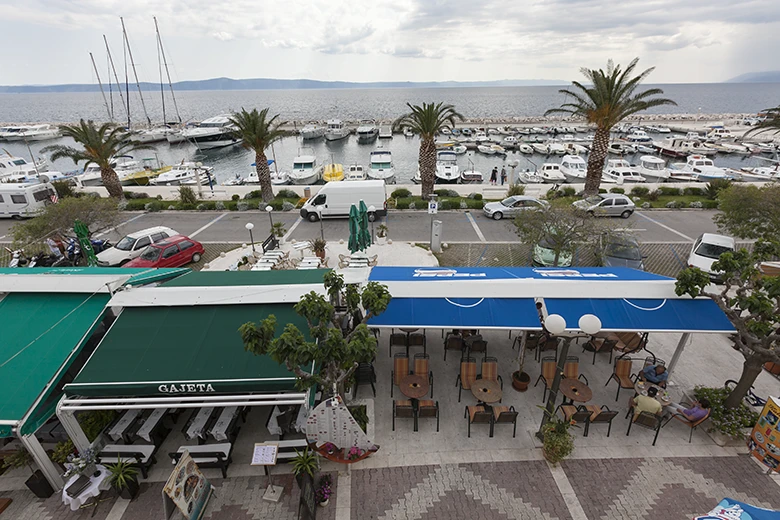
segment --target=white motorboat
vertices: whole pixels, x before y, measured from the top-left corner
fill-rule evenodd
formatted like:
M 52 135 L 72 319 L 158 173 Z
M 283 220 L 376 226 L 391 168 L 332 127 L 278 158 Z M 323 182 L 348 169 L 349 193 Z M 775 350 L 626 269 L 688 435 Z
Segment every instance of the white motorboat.
M 362 120 L 359 124 L 356 131 L 358 143 L 372 143 L 377 139 L 378 135 L 378 129 L 375 121 L 371 120 Z
M 226 115 L 215 116 L 201 121 L 197 126 L 185 128 L 181 134 L 189 141 L 196 145 L 199 149 L 203 150 L 219 148 L 238 144 L 239 140 L 234 133 L 235 129 L 230 120 L 230 116 Z
M 20 126 L 7 126 L 5 127 L 0 127 L 0 140 L 12 141 L 16 140 L 17 135 L 24 129 Z
M 452 151 L 457 155 L 461 155 L 466 154 L 467 150 L 466 146 L 458 144 L 458 145 L 453 146 L 449 149 Z
M 634 146 L 636 153 L 641 153 L 650 154 L 655 153 L 655 148 L 652 147 L 645 144 L 635 144 L 632 146 Z
M 720 127 L 713 127 L 706 135 L 707 139 L 721 140 L 725 140 L 734 139 L 734 135 L 728 129 Z
M 534 148 L 530 145 L 526 143 L 522 143 L 518 145 L 518 149 L 521 153 L 526 154 L 533 154 L 534 150 Z
M 460 131 L 463 136 L 470 137 L 472 136 L 472 130 L 469 128 L 462 128 Z
M 187 139 L 183 132 L 184 127 L 179 127 L 177 128 L 171 128 L 172 131 L 166 134 L 166 139 L 169 144 L 177 144 L 187 142 Z
M 354 164 L 348 166 L 345 173 L 344 181 L 359 181 L 366 180 L 367 176 L 362 165 Z
M 383 125 L 379 127 L 379 138 L 382 139 L 392 139 L 393 137 L 392 126 L 388 125 Z
M 541 169 L 536 173 L 542 177 L 544 183 L 559 184 L 563 183 L 567 180 L 563 173 L 561 173 L 560 164 L 554 163 L 543 163 Z
M 723 142 L 722 147 L 729 151 L 726 153 L 731 153 L 739 155 L 749 155 L 753 152 L 744 145 L 733 143 L 729 143 Z
M 404 127 L 403 131 L 403 135 L 406 137 L 413 137 L 414 135 L 414 133 L 412 129 L 408 127 Z
M 712 160 L 702 155 L 692 155 L 687 158 L 686 163 L 675 163 L 670 171 L 670 177 L 674 177 L 685 176 L 690 177 L 697 181 L 709 181 L 715 179 L 729 179 L 733 177 L 727 174 L 725 170 L 715 166 Z
M 471 169 L 461 170 L 460 173 L 460 183 L 465 184 L 482 184 L 484 181 L 484 176 L 482 172 L 475 170 L 474 162 L 470 161 Z
M 508 147 L 513 147 L 517 145 L 518 141 L 517 137 L 511 135 L 507 135 L 509 136 L 504 137 L 502 141 L 503 146 Z
M 728 154 L 733 153 L 733 149 L 726 146 L 726 143 L 714 142 L 704 142 L 704 147 L 715 151 L 721 153 Z
M 542 154 L 545 155 L 549 155 L 550 153 L 550 148 L 548 144 L 546 143 L 535 142 L 530 144 L 530 145 L 536 153 Z
M 421 184 L 422 180 L 421 179 L 421 174 L 419 168 L 418 169 L 415 174 L 411 179 L 414 184 Z
M 517 179 L 521 182 L 525 184 L 537 184 L 544 183 L 545 180 L 537 171 L 529 169 L 521 170 L 517 173 Z
M 495 155 L 497 154 L 502 155 L 506 155 L 506 150 L 499 145 L 495 144 L 489 145 L 481 144 L 477 146 L 477 150 L 481 153 L 488 155 Z
M 286 171 L 271 170 L 270 177 L 272 185 L 285 185 L 290 184 L 291 180 L 290 177 L 290 173 Z
M 567 152 L 566 148 L 563 143 L 555 142 L 549 142 L 548 147 L 549 153 L 555 155 L 565 155 Z
M 47 124 L 37 124 L 39 125 L 20 126 L 18 131 L 14 132 L 12 136 L 6 140 L 12 141 L 16 140 L 27 141 L 40 141 L 54 139 L 61 137 L 60 129 L 56 126 Z
M 112 160 L 111 164 L 121 183 L 129 175 L 143 170 L 143 166 L 140 163 L 129 156 L 121 156 Z M 101 170 L 99 166 L 93 163 L 86 166 L 82 174 L 77 175 L 77 182 L 84 186 L 103 186 Z
M 643 183 L 647 180 L 641 175 L 626 161 L 622 159 L 609 159 L 602 173 L 602 182 L 622 184 L 625 183 Z
M 180 164 L 174 165 L 167 171 L 149 180 L 149 185 L 162 186 L 172 186 L 193 184 L 197 184 L 200 178 L 200 185 L 208 185 L 210 176 L 213 179 L 213 168 L 209 166 L 201 166 L 199 168 L 195 162 L 181 162 Z
M 587 164 L 582 157 L 575 155 L 565 155 L 561 160 L 559 170 L 565 179 L 566 182 L 573 183 L 584 183 L 587 175 Z
M 451 131 L 449 128 L 445 127 L 441 129 L 441 134 L 444 135 L 451 135 Z
M 760 153 L 774 153 L 777 149 L 773 143 L 769 142 L 756 142 L 751 144 L 756 148 L 757 148 Z
M 435 148 L 438 150 L 446 149 L 450 149 L 455 146 L 459 144 L 459 142 L 451 139 L 448 140 L 444 139 L 435 139 L 434 142 Z
M 742 168 L 737 172 L 742 179 L 743 180 L 752 182 L 759 181 L 768 182 L 780 180 L 780 164 L 773 167 L 750 167 Z
M 368 173 L 368 178 L 376 180 L 384 180 L 386 184 L 394 184 L 396 180 L 395 177 L 395 172 L 392 159 L 392 153 L 388 150 L 375 150 L 370 153 L 370 161 Z
M 587 154 L 589 149 L 581 145 L 573 143 L 565 143 L 565 150 L 567 155 L 574 155 Z
M 437 156 L 435 178 L 435 183 L 457 183 L 460 178 L 459 168 L 457 162 L 457 156 L 452 150 L 442 150 L 437 152 Z
M 315 183 L 321 179 L 322 167 L 317 167 L 316 162 L 316 158 L 312 151 L 304 150 L 299 150 L 298 156 L 294 158 L 292 170 L 289 175 L 290 180 L 293 184 L 302 185 L 310 185 Z
M 669 180 L 669 170 L 666 168 L 664 160 L 654 156 L 646 155 L 640 157 L 640 164 L 634 168 L 649 182 L 653 182 L 657 183 L 661 182 L 665 182 Z
M 624 155 L 632 152 L 626 143 L 615 142 L 611 142 L 608 146 L 608 152 L 612 154 L 619 155 Z
M 325 128 L 319 125 L 315 122 L 308 123 L 301 129 L 300 134 L 303 140 L 311 140 L 320 138 L 325 135 Z
M 0 182 L 5 177 L 11 175 L 20 176 L 37 176 L 39 173 L 48 172 L 48 165 L 44 159 L 38 159 L 34 164 L 21 157 L 13 156 L 7 153 L 0 154 Z
M 702 155 L 715 155 L 717 151 L 703 145 L 700 141 L 683 138 L 668 138 L 661 141 L 657 141 L 653 143 L 654 147 L 658 150 L 660 154 L 672 157 L 686 157 L 691 154 Z
M 648 136 L 646 132 L 642 130 L 635 129 L 631 132 L 624 138 L 631 143 L 649 143 L 653 140 Z
M 479 131 L 480 132 L 476 132 L 474 136 L 474 140 L 479 144 L 485 143 L 491 141 L 491 140 L 485 132 Z
M 168 127 L 154 127 L 135 132 L 132 137 L 133 140 L 143 143 L 149 143 L 166 141 L 168 135 L 174 135 L 178 132 Z
M 337 119 L 327 121 L 327 128 L 325 132 L 325 139 L 328 141 L 335 141 L 343 139 L 349 136 L 350 132 L 348 128 L 344 125 L 342 121 Z

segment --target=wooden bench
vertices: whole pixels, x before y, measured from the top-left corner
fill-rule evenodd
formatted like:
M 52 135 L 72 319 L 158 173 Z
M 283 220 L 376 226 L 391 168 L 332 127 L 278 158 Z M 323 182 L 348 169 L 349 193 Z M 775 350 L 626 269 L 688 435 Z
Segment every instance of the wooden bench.
M 278 248 L 279 246 L 278 240 L 276 236 L 271 233 L 262 243 L 262 249 L 264 253 L 268 251 L 274 250 Z
M 279 445 L 277 456 L 277 460 L 284 462 L 290 462 L 296 455 L 296 450 L 300 451 L 306 448 L 308 444 L 306 438 L 300 439 L 273 441 L 267 441 L 271 443 L 275 443 Z
M 148 470 L 150 466 L 156 462 L 154 455 L 156 448 L 154 445 L 130 445 L 108 444 L 100 452 L 97 457 L 97 462 L 101 464 L 107 463 L 112 464 L 133 459 L 135 460 L 134 466 L 140 469 L 144 478 L 148 478 Z
M 231 455 L 233 443 L 218 443 L 190 446 L 180 446 L 177 452 L 169 454 L 174 464 L 178 462 L 184 451 L 188 451 L 194 462 L 201 467 L 209 467 L 220 468 L 222 472 L 223 478 L 227 478 L 227 469 L 232 461 Z

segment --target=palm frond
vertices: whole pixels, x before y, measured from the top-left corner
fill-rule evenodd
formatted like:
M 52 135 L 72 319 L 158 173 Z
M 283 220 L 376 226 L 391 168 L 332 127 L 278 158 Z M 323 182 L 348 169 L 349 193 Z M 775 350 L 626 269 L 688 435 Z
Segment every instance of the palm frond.
M 780 106 L 764 110 L 766 114 L 766 118 L 755 126 L 746 132 L 744 136 L 760 134 L 768 132 L 776 133 L 780 133 Z

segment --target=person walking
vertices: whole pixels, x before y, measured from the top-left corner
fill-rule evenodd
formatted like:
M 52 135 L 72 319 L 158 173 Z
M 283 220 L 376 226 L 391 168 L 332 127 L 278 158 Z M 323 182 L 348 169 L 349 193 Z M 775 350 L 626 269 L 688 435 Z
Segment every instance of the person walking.
M 494 167 L 491 173 L 490 180 L 490 184 L 492 185 L 496 185 L 497 181 L 497 176 L 498 172 L 497 167 Z
M 507 175 L 505 167 L 502 166 L 501 173 L 500 171 L 501 179 L 501 185 L 503 185 L 505 184 L 507 179 Z

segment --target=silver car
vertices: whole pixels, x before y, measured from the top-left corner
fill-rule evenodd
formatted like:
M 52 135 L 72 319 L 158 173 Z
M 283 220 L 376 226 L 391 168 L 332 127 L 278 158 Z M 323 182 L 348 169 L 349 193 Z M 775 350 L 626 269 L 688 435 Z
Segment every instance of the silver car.
M 629 218 L 636 208 L 634 203 L 627 195 L 606 193 L 592 196 L 582 200 L 575 201 L 573 204 L 574 207 L 595 216 L 619 216 L 623 218 Z
M 550 204 L 546 201 L 540 200 L 530 196 L 516 195 L 518 196 L 511 196 L 499 202 L 493 202 L 485 204 L 483 210 L 486 216 L 495 220 L 500 220 L 505 217 L 514 217 L 528 210 L 536 210 L 547 209 Z
M 607 267 L 626 267 L 644 271 L 645 267 L 643 261 L 645 257 L 642 253 L 638 241 L 634 237 L 626 235 L 609 235 L 605 234 L 600 237 L 599 244 L 599 253 L 601 265 Z

